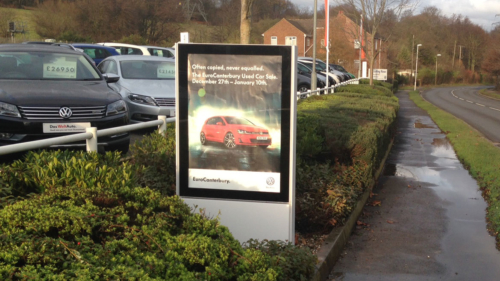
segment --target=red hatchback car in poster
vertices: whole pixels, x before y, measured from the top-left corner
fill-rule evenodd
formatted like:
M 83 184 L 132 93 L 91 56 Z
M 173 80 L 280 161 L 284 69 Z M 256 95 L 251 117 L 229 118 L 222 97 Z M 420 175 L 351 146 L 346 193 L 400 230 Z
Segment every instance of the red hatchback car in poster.
M 213 116 L 215 117 L 208 118 L 204 124 L 200 133 L 200 141 L 202 145 L 206 145 L 209 142 L 215 142 L 224 144 L 225 147 L 232 150 L 238 146 L 257 146 L 264 149 L 272 144 L 272 139 L 267 128 L 257 126 L 249 120 L 244 118 L 232 116 Z

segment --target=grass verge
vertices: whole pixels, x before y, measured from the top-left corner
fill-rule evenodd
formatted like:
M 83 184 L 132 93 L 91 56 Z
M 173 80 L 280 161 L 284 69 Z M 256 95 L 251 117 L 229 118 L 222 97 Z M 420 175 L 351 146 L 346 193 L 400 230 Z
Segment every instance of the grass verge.
M 476 180 L 482 191 L 483 196 L 488 203 L 487 217 L 489 228 L 497 238 L 497 247 L 500 247 L 500 149 L 496 147 L 489 141 L 463 121 L 431 104 L 423 99 L 418 92 L 410 92 L 410 97 L 420 108 L 425 109 L 442 131 L 446 133 L 447 137 L 453 146 L 458 157 L 465 167 Z
M 480 94 L 487 97 L 500 100 L 500 92 L 498 91 L 488 89 L 484 89 L 479 91 Z

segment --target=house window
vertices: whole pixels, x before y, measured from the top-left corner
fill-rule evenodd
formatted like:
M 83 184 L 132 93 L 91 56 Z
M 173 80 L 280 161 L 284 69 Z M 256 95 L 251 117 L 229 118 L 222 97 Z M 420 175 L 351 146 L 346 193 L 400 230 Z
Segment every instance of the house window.
M 310 38 L 307 38 L 306 41 L 307 47 L 311 46 L 310 45 Z
M 293 46 L 297 45 L 297 40 L 295 36 L 288 36 L 286 37 L 285 38 L 285 44 L 288 45 L 293 45 Z
M 277 45 L 277 36 L 271 36 L 271 45 Z

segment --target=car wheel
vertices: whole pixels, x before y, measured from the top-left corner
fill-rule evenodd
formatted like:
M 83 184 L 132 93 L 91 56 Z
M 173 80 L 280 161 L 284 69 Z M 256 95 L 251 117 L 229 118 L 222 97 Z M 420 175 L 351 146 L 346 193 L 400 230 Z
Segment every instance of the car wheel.
M 269 146 L 267 145 L 258 146 L 262 149 L 265 149 Z
M 202 133 L 201 131 L 200 136 L 200 141 L 202 145 L 205 145 L 207 141 L 206 142 L 206 137 L 203 131 Z
M 302 93 L 305 92 L 306 92 L 311 88 L 304 84 L 298 86 L 298 91 Z
M 106 151 L 116 151 L 121 152 L 122 155 L 124 155 L 128 153 L 129 149 L 129 143 L 121 143 L 123 144 L 119 144 L 110 146 L 107 147 Z
M 236 146 L 234 135 L 230 132 L 229 132 L 225 135 L 224 140 L 224 144 L 227 148 L 232 149 L 234 149 Z

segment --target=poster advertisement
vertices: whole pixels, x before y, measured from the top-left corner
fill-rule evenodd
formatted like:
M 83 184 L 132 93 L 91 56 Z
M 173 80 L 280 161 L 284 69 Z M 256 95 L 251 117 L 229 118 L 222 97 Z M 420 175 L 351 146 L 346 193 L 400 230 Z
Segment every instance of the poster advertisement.
M 280 193 L 282 106 L 282 56 L 276 56 L 205 54 L 189 54 L 188 59 L 188 127 L 189 149 L 189 186 L 193 188 Z

